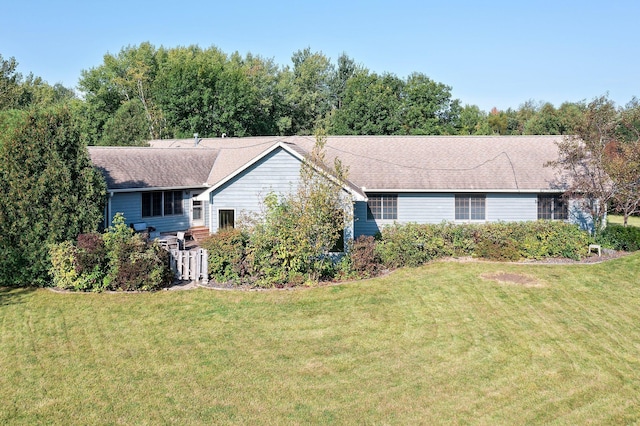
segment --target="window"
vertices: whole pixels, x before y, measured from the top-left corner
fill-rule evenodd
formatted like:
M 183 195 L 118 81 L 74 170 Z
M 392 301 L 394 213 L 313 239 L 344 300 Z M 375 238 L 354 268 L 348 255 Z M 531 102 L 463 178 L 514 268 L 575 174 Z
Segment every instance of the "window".
M 234 228 L 235 224 L 234 222 L 235 210 L 223 210 L 218 210 L 219 221 L 218 226 L 218 230 L 222 230 L 228 228 Z
M 455 220 L 485 220 L 486 195 L 455 195 Z
M 158 191 L 154 192 L 146 192 L 142 194 L 142 216 L 147 217 L 160 216 L 179 215 L 183 214 L 183 207 L 182 202 L 183 196 L 182 191 Z
M 568 220 L 568 208 L 567 203 L 563 200 L 561 195 L 557 194 L 538 194 L 538 219 L 555 220 Z
M 164 215 L 179 215 L 183 213 L 182 195 L 182 191 L 167 191 L 163 192 L 164 198 Z
M 397 219 L 397 195 L 395 194 L 387 195 L 373 194 L 368 196 L 367 209 L 367 220 L 393 220 Z

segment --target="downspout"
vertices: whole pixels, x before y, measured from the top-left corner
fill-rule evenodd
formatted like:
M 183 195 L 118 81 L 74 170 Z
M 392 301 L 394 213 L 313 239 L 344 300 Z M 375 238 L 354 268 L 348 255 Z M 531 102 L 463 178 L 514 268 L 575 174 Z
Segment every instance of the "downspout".
M 114 194 L 111 190 L 108 195 L 108 200 L 106 208 L 106 216 L 105 221 L 106 227 L 107 229 L 111 227 L 112 223 L 111 210 L 112 212 L 112 198 Z

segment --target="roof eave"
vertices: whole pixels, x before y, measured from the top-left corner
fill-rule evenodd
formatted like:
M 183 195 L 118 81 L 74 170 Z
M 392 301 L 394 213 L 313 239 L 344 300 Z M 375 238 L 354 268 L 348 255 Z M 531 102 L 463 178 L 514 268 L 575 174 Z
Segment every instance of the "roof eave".
M 178 190 L 201 189 L 205 189 L 209 188 L 209 185 L 204 184 L 202 185 L 180 186 L 149 187 L 123 188 L 107 188 L 107 192 L 114 193 L 123 193 L 140 192 L 161 191 Z
M 553 193 L 564 192 L 567 190 L 562 188 L 554 189 L 547 188 L 545 189 L 534 188 L 524 189 L 476 188 L 440 188 L 436 189 L 430 188 L 386 188 L 382 189 L 378 188 L 363 188 L 364 193 Z

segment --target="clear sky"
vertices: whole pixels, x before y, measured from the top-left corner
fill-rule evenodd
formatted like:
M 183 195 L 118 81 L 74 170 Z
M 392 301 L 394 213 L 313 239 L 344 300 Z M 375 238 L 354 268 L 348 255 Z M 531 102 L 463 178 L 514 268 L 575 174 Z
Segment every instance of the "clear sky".
M 102 2 L 65 0 L 7 1 L 0 9 L 0 53 L 4 58 L 15 57 L 23 76 L 31 72 L 52 84 L 61 83 L 68 87 L 76 87 L 82 70 L 102 65 L 104 53 L 117 54 L 123 47 L 148 41 L 157 46 L 173 47 L 196 44 L 204 48 L 214 45 L 226 53 L 251 53 L 273 59 L 280 65 L 289 65 L 292 52 L 308 47 L 313 51 L 321 51 L 334 61 L 343 52 L 365 67 L 377 73 L 388 72 L 403 78 L 412 72 L 419 72 L 452 87 L 453 96 L 465 104 L 475 104 L 484 110 L 514 108 L 529 100 L 550 102 L 557 106 L 566 101 L 590 100 L 606 93 L 619 105 L 624 105 L 634 96 L 640 96 L 640 0 L 468 1 L 397 0 L 393 1 L 360 0 L 286 1 L 158 1 L 113 0 Z

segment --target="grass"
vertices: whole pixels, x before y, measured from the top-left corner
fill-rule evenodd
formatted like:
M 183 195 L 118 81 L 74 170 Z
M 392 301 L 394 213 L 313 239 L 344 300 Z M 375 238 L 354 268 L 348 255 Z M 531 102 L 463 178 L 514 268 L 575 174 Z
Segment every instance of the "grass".
M 609 222 L 619 224 L 623 224 L 623 216 L 619 215 L 608 215 L 607 218 Z M 628 218 L 628 225 L 634 226 L 636 227 L 640 227 L 640 217 L 638 216 L 632 216 Z
M 383 278 L 322 288 L 264 292 L 236 292 L 204 290 L 142 294 L 60 294 L 46 290 L 0 289 L 0 424 L 439 424 L 585 424 L 627 424 L 640 422 L 640 252 L 614 261 L 590 265 L 524 265 L 489 263 L 435 263 L 414 269 L 403 269 Z M 492 275 L 504 277 L 515 274 L 525 277 L 524 285 L 483 279 Z

